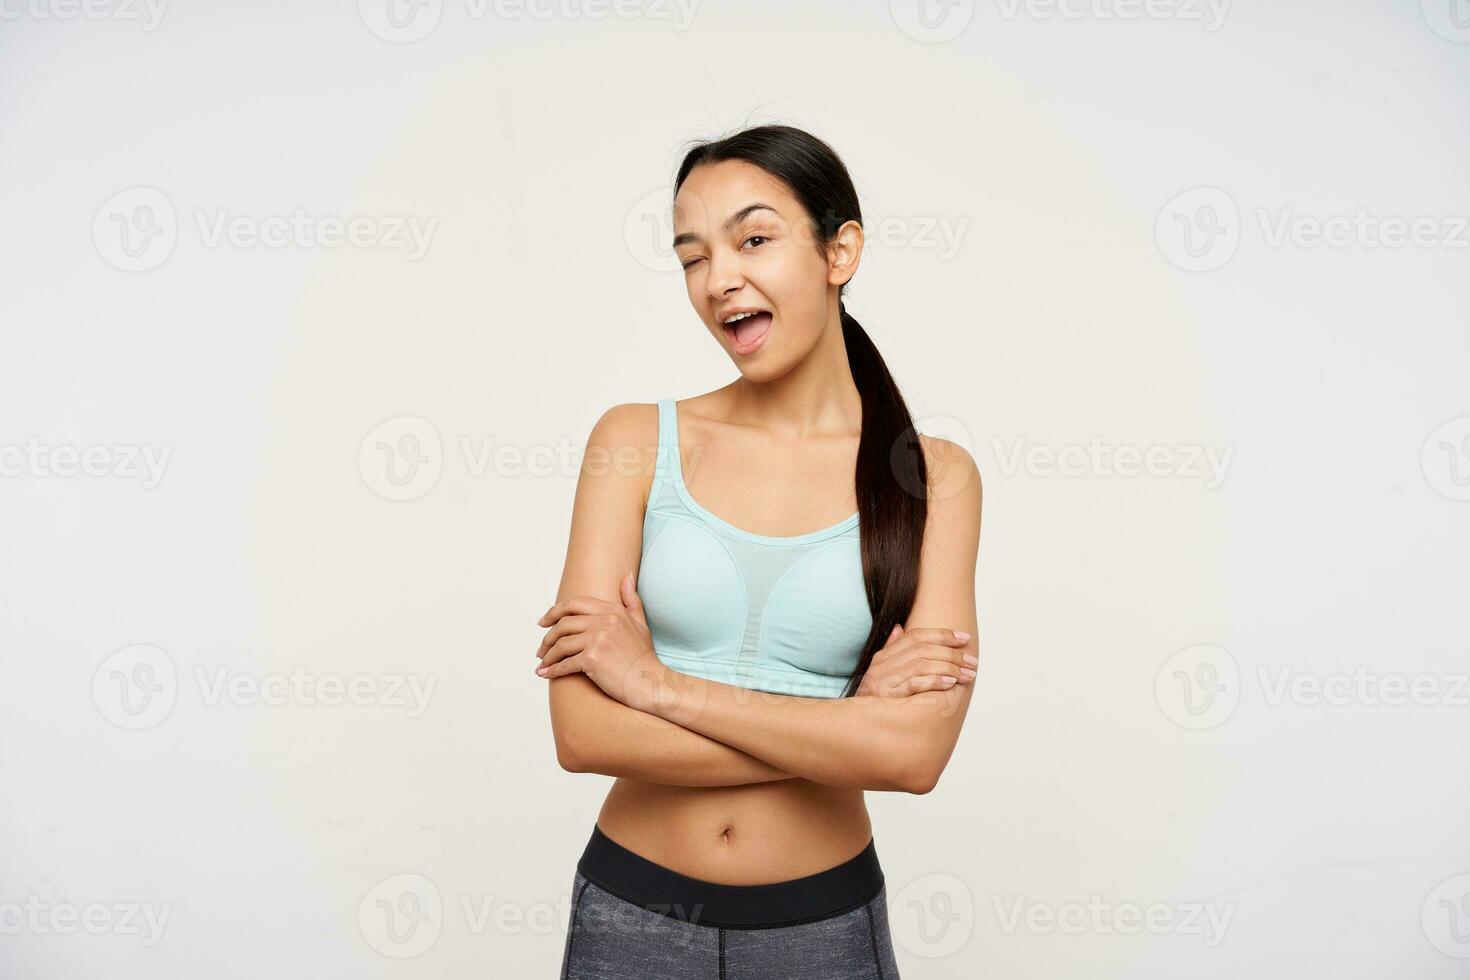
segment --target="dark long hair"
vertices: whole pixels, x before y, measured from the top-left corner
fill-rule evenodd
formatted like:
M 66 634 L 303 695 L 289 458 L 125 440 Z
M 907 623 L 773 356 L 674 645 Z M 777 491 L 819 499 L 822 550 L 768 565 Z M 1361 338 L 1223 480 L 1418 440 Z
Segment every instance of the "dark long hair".
M 862 406 L 861 433 L 855 471 L 864 580 L 873 626 L 842 696 L 854 695 L 876 652 L 882 649 L 893 626 L 907 620 L 917 591 L 920 553 L 927 513 L 928 479 L 923 453 L 910 412 L 881 355 L 860 323 L 847 312 L 840 299 L 847 283 L 838 288 L 840 317 L 850 371 L 860 394 Z M 828 144 L 801 129 L 783 125 L 761 125 L 715 140 L 697 143 L 684 156 L 672 189 L 675 195 L 695 166 L 731 160 L 747 161 L 785 183 L 804 208 L 819 246 L 828 247 L 843 223 L 862 220 L 856 189 L 844 164 Z

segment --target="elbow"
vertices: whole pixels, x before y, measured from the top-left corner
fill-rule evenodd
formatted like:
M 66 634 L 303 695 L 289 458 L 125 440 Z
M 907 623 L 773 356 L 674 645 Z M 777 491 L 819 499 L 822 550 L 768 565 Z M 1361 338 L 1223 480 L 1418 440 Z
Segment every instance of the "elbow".
M 557 731 L 555 737 L 556 755 L 558 763 L 562 769 L 568 772 L 581 773 L 590 771 L 590 763 L 585 754 L 577 747 L 569 733 Z
M 898 764 L 863 786 L 864 789 L 880 791 L 898 792 L 916 795 L 924 795 L 930 792 L 937 782 L 937 775 L 927 765 L 911 758 L 903 758 Z
M 585 765 L 581 762 L 580 758 L 573 753 L 569 746 L 562 742 L 557 742 L 557 762 L 564 771 L 576 773 L 585 771 Z
M 925 795 L 931 792 L 936 786 L 947 762 L 947 758 L 938 758 L 932 752 L 925 750 L 909 752 L 904 756 L 901 770 L 894 781 L 899 791 L 915 795 Z
M 901 787 L 903 792 L 915 795 L 925 795 L 931 792 L 937 784 L 939 775 L 938 771 L 926 766 L 912 766 L 906 774 Z

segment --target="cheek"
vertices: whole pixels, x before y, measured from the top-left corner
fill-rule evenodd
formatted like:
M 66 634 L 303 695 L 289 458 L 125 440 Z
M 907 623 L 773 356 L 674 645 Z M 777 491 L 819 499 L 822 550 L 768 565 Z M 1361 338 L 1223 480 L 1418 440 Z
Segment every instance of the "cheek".
M 815 342 L 822 330 L 825 316 L 826 298 L 821 279 L 814 279 L 809 275 L 804 275 L 799 279 L 784 282 L 775 287 L 777 294 L 771 298 L 781 312 L 784 335 L 783 342 L 804 350 Z

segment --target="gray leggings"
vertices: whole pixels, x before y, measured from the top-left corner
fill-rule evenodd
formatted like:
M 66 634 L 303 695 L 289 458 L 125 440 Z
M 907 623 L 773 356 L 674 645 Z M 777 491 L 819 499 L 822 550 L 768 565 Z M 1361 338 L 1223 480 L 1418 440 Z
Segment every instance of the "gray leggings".
M 764 885 L 725 885 L 688 877 L 644 858 L 614 842 L 596 827 L 574 875 L 570 917 L 561 980 L 878 980 L 900 980 L 888 925 L 885 886 L 872 839 L 864 851 L 843 864 L 805 877 Z

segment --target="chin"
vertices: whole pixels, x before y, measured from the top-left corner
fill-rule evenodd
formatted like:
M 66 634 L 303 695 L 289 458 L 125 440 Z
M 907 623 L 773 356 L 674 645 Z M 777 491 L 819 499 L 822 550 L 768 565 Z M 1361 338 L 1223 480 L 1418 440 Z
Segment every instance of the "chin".
M 772 358 L 759 362 L 749 359 L 733 358 L 734 363 L 741 375 L 748 380 L 754 382 L 767 382 L 780 378 L 791 370 L 792 364 Z

